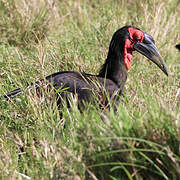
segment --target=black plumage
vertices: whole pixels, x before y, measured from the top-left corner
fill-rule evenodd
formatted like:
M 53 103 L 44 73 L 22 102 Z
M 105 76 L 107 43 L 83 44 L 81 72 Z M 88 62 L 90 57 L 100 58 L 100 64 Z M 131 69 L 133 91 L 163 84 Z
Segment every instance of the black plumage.
M 176 47 L 180 52 L 180 44 L 177 44 Z

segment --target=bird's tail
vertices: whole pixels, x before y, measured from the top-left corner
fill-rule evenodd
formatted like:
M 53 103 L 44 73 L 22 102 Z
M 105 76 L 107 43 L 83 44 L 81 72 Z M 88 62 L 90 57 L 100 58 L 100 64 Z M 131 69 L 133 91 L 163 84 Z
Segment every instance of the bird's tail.
M 23 90 L 24 89 L 18 88 L 12 91 L 7 93 L 4 95 L 2 96 L 7 100 L 11 98 L 15 97 L 20 94 L 22 94 L 22 93 L 27 91 L 28 90 L 34 89 L 33 88 L 37 90 L 39 87 L 39 83 L 37 82 L 34 84 L 30 84 L 32 85 L 27 86 L 27 88 Z
M 14 90 L 10 92 L 9 92 L 4 95 L 3 95 L 5 99 L 6 97 L 7 101 L 9 98 L 12 98 L 24 92 L 23 91 L 21 88 L 19 88 Z

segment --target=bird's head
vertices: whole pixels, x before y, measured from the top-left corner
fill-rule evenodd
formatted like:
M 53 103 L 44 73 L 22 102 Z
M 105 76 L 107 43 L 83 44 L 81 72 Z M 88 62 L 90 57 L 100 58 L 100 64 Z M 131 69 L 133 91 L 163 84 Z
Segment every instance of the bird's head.
M 131 66 L 132 55 L 133 51 L 136 51 L 142 54 L 154 63 L 168 76 L 168 72 L 165 63 L 156 46 L 153 37 L 150 35 L 133 26 L 125 26 L 115 32 L 113 36 L 110 44 L 109 51 L 110 53 L 115 54 L 119 56 L 123 56 L 123 62 L 127 70 L 129 70 Z

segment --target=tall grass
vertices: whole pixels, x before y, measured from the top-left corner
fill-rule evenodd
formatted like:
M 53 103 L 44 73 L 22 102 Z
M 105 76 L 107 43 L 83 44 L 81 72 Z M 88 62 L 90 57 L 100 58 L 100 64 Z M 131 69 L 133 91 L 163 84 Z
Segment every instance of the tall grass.
M 0 179 L 95 179 L 111 179 L 115 180 L 122 179 L 180 179 L 180 126 L 179 122 L 180 116 L 180 67 L 179 63 L 180 55 L 174 47 L 176 43 L 180 43 L 180 6 L 179 1 L 145 0 L 140 1 L 86 0 L 69 1 L 47 0 L 32 1 L 22 0 L 1 0 L 0 5 L 0 81 L 0 95 L 21 86 L 27 93 L 7 102 L 1 99 L 0 110 Z M 60 117 L 56 104 L 55 97 L 52 92 L 44 92 L 42 97 L 38 98 L 33 91 L 26 90 L 27 85 L 55 72 L 65 70 L 76 70 L 96 74 L 99 70 L 106 57 L 110 40 L 114 32 L 119 28 L 128 24 L 132 24 L 149 33 L 155 38 L 156 44 L 167 64 L 169 72 L 168 78 L 153 64 L 137 53 L 134 53 L 133 64 L 129 74 L 125 89 L 125 94 L 117 108 L 116 114 L 112 111 L 102 111 L 96 103 L 90 105 L 80 114 L 76 104 L 76 99 L 72 98 L 72 107 L 70 111 L 65 106 L 61 109 L 62 117 Z

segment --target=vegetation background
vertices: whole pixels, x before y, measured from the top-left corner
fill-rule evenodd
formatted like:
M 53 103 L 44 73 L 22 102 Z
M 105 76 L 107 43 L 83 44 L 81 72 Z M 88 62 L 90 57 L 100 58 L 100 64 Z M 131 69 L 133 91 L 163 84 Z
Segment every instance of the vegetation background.
M 114 32 L 119 28 L 125 25 L 134 25 L 153 36 L 159 49 L 167 64 L 169 72 L 169 77 L 165 76 L 157 67 L 140 54 L 134 53 L 133 63 L 125 89 L 125 94 L 120 103 L 117 114 L 112 111 L 102 112 L 96 104 L 88 105 L 86 110 L 82 114 L 77 110 L 76 101 L 72 98 L 72 109 L 70 113 L 65 106 L 62 110 L 63 118 L 59 117 L 54 96 L 50 93 L 44 92 L 43 98 L 37 98 L 32 92 L 28 92 L 9 102 L 4 101 L 1 97 L 0 104 L 0 179 L 64 179 L 69 180 L 90 179 L 97 180 L 110 179 L 114 180 L 127 179 L 180 179 L 180 62 L 180 53 L 174 48 L 175 44 L 180 43 L 180 1 L 175 0 L 69 0 L 0 0 L 0 95 L 19 87 L 25 90 L 27 85 L 57 71 L 70 70 L 83 71 L 96 74 L 105 60 L 108 50 L 109 43 Z

